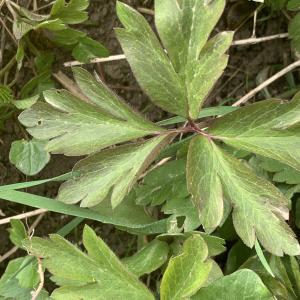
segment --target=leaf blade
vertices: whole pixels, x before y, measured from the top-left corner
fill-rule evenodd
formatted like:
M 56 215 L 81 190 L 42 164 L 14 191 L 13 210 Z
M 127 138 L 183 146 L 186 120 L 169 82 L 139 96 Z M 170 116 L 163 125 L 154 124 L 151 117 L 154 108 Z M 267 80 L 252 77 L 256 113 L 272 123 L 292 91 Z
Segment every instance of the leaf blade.
M 195 177 L 194 168 L 200 171 L 205 162 L 210 161 L 213 163 L 207 164 L 207 172 L 211 173 L 213 179 L 220 178 L 223 194 L 233 207 L 233 220 L 234 226 L 238 234 L 246 245 L 253 247 L 257 236 L 258 239 L 267 250 L 276 255 L 281 256 L 285 253 L 292 255 L 297 255 L 300 251 L 300 247 L 291 230 L 283 220 L 283 218 L 287 218 L 288 208 L 287 210 L 288 201 L 281 192 L 266 180 L 258 176 L 247 166 L 221 149 L 210 140 L 205 137 L 198 136 L 194 138 L 189 151 L 192 151 L 189 155 L 193 154 L 193 147 L 197 149 L 202 149 L 206 156 L 204 160 L 199 159 L 190 164 L 187 170 L 188 178 L 193 174 Z M 205 180 L 203 186 L 197 180 L 191 186 L 191 190 L 196 198 L 205 186 L 209 186 L 208 191 L 213 192 L 215 188 L 214 179 L 208 183 Z M 213 204 L 206 199 L 198 199 L 194 201 L 204 202 L 210 209 L 213 213 L 214 209 Z M 203 175 L 198 172 L 196 178 L 202 179 Z M 224 201 L 224 197 L 216 199 L 219 201 Z

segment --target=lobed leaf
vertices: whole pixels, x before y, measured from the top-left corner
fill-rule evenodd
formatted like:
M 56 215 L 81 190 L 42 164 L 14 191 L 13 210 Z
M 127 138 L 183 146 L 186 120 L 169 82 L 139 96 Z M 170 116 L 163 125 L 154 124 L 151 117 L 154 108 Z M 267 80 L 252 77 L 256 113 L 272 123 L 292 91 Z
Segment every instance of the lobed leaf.
M 163 132 L 164 130 L 150 122 L 145 120 L 139 115 L 131 110 L 126 104 L 122 102 L 108 89 L 103 84 L 91 79 L 87 72 L 76 68 L 75 74 L 79 74 L 77 78 L 80 86 L 83 86 L 83 91 L 89 88 L 88 96 L 92 94 L 96 89 L 97 97 L 92 97 L 86 102 L 65 91 L 52 90 L 44 92 L 46 103 L 42 102 L 38 102 L 28 109 L 20 114 L 19 119 L 22 124 L 26 126 L 29 133 L 37 139 L 42 139 L 49 140 L 46 146 L 47 150 L 53 153 L 62 153 L 73 156 L 89 154 L 104 148 L 108 146 L 123 142 L 155 133 Z
M 153 296 L 143 284 L 139 282 L 136 276 L 127 271 L 119 260 L 100 238 L 98 238 L 91 228 L 85 226 L 83 234 L 83 243 L 87 251 L 87 255 L 60 236 L 55 234 L 51 235 L 49 240 L 34 237 L 30 240 L 27 240 L 24 245 L 32 255 L 43 258 L 43 265 L 54 275 L 53 280 L 62 286 L 52 292 L 51 297 L 56 300 L 63 300 L 83 299 L 81 300 L 97 299 L 101 300 L 108 299 L 145 299 L 154 300 Z
M 209 36 L 224 10 L 225 4 L 224 0 L 203 1 L 195 0 L 155 0 L 155 21 L 158 32 L 176 71 L 184 83 L 187 93 L 186 97 L 188 101 L 189 115 L 193 119 L 197 118 L 200 108 L 207 95 L 227 65 L 228 57 L 224 54 L 229 47 L 232 41 L 232 32 L 222 32 L 207 42 Z
M 299 131 L 300 111 L 300 96 L 298 93 L 291 102 L 285 104 L 278 100 L 268 100 L 255 103 L 228 114 L 216 120 L 209 130 L 210 134 L 223 141 L 228 145 L 280 161 L 300 171 L 300 135 Z
M 274 186 L 266 180 L 258 176 L 247 166 L 232 156 L 223 151 L 212 141 L 202 136 L 197 136 L 191 142 L 188 154 L 187 169 L 187 177 L 189 189 L 193 196 L 193 200 L 199 208 L 202 223 L 205 229 L 210 232 L 214 230 L 219 224 L 222 217 L 223 211 L 224 200 L 229 201 L 233 207 L 233 221 L 236 231 L 246 245 L 253 248 L 256 236 L 266 250 L 276 255 L 281 256 L 285 253 L 289 255 L 298 255 L 300 252 L 300 247 L 291 230 L 283 219 L 288 219 L 288 199 Z
M 142 15 L 130 7 L 120 2 L 117 2 L 117 13 L 120 20 L 126 29 L 116 29 L 115 31 L 118 39 L 122 47 L 128 61 L 140 85 L 155 104 L 159 106 L 163 109 L 178 115 L 187 116 L 188 112 L 187 102 L 185 104 L 185 97 L 184 88 L 180 80 L 179 76 L 175 71 L 172 65 L 154 33 L 149 25 Z
M 81 201 L 81 206 L 86 207 L 94 206 L 102 201 L 107 197 L 111 198 L 111 203 L 113 208 L 117 206 L 131 189 L 133 185 L 137 180 L 139 176 L 152 161 L 157 153 L 172 139 L 172 135 L 167 135 L 154 138 L 146 142 L 133 145 L 126 145 L 96 153 L 76 164 L 74 171 L 80 173 L 79 177 L 70 180 L 62 184 L 59 191 L 58 200 L 71 204 Z
M 188 118 L 197 118 L 200 108 L 209 92 L 222 73 L 227 64 L 228 57 L 224 54 L 230 46 L 232 39 L 232 32 L 226 32 L 220 33 L 207 42 L 209 36 L 224 8 L 225 0 L 201 1 L 191 0 L 186 1 L 168 0 L 155 0 L 155 6 L 156 26 L 167 53 L 163 49 L 148 23 L 140 14 L 125 4 L 118 2 L 117 7 L 117 13 L 125 29 L 116 29 L 116 33 L 130 65 L 139 83 L 154 103 L 169 112 Z

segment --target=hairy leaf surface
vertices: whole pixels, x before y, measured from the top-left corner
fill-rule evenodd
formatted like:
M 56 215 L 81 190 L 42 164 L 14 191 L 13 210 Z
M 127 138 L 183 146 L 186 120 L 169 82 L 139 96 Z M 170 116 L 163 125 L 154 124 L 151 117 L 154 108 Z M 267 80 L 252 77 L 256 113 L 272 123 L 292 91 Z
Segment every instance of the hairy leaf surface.
M 224 9 L 225 1 L 221 0 L 206 1 L 200 0 L 177 1 L 173 0 L 155 0 L 156 26 L 162 41 L 166 49 L 166 53 L 144 17 L 126 4 L 118 3 L 117 8 L 118 15 L 125 29 L 116 29 L 116 33 L 119 40 L 134 73 L 139 83 L 154 103 L 169 112 L 186 117 L 197 118 L 200 108 L 208 93 L 222 73 L 227 64 L 228 57 L 224 54 L 232 42 L 232 32 L 222 32 L 207 42 L 209 36 Z
M 37 139 L 51 139 L 45 148 L 53 153 L 62 153 L 73 156 L 93 153 L 108 146 L 145 136 L 151 134 L 159 132 L 164 130 L 144 119 L 136 113 L 130 110 L 126 104 L 118 100 L 115 95 L 102 84 L 98 83 L 93 80 L 87 85 L 93 87 L 98 93 L 97 97 L 91 98 L 90 102 L 86 102 L 65 91 L 52 90 L 44 92 L 44 96 L 47 103 L 39 102 L 35 104 L 19 116 L 20 122 L 27 127 L 28 132 Z M 79 83 L 88 81 L 91 77 L 84 72 L 77 69 L 81 76 Z M 116 108 L 114 113 L 112 113 L 113 108 Z
M 126 29 L 116 29 L 116 34 L 125 53 L 127 59 L 139 83 L 154 103 L 166 110 L 178 115 L 187 116 L 188 111 L 183 84 L 182 84 L 178 74 L 175 71 L 171 63 L 150 26 L 141 14 L 140 14 L 132 8 L 118 1 L 117 6 L 117 15 Z
M 152 161 L 154 157 L 170 140 L 173 136 L 160 136 L 143 143 L 132 145 L 121 146 L 114 149 L 105 150 L 92 155 L 76 164 L 73 170 L 81 175 L 78 178 L 72 179 L 62 184 L 59 191 L 58 199 L 63 202 L 68 203 L 76 203 L 81 201 L 81 206 L 86 207 L 94 206 L 104 200 L 107 196 L 111 198 L 112 207 L 116 207 L 128 193 L 138 177 Z
M 83 233 L 83 243 L 88 253 L 86 254 L 57 234 L 50 235 L 50 239 L 43 239 L 35 237 L 27 241 L 24 245 L 32 255 L 43 258 L 43 265 L 54 275 L 53 280 L 62 286 L 52 293 L 51 297 L 56 300 L 69 300 L 80 299 L 84 300 L 97 299 L 101 300 L 110 299 L 122 300 L 126 299 L 141 300 L 139 299 L 151 300 L 155 299 L 152 295 L 142 283 L 138 281 L 137 277 L 129 272 L 114 254 L 98 236 L 86 225 Z
M 223 211 L 223 206 L 224 198 L 228 199 L 233 207 L 233 221 L 236 231 L 246 245 L 253 248 L 256 237 L 268 251 L 277 255 L 281 256 L 285 253 L 291 255 L 296 255 L 300 253 L 300 247 L 291 230 L 283 219 L 288 217 L 288 201 L 283 194 L 268 181 L 259 177 L 246 165 L 219 148 L 214 142 L 202 136 L 197 136 L 191 142 L 188 155 L 187 172 L 188 187 L 194 197 L 194 201 L 203 216 L 202 221 L 204 226 L 208 231 L 212 231 L 215 227 L 219 225 Z M 216 215 L 220 217 L 215 218 Z
M 197 118 L 200 107 L 209 92 L 226 67 L 228 59 L 227 55 L 224 55 L 232 41 L 232 32 L 222 32 L 207 42 L 210 34 L 220 17 L 223 11 L 225 4 L 224 0 L 203 1 L 195 0 L 155 0 L 155 20 L 158 31 L 164 45 L 176 71 L 184 83 L 186 88 L 189 111 L 189 116 L 193 118 Z
M 268 100 L 255 103 L 242 108 L 218 119 L 209 130 L 212 135 L 222 140 L 227 144 L 238 148 L 280 161 L 300 171 L 300 133 L 299 129 L 300 115 L 300 95 L 298 94 L 291 102 L 284 104 L 278 100 Z

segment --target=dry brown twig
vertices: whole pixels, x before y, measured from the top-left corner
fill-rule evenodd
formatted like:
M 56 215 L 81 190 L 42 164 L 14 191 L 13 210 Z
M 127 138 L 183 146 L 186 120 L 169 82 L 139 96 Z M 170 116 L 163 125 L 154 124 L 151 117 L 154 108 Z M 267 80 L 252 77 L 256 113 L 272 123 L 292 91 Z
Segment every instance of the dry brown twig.
M 37 258 L 38 264 L 38 273 L 40 278 L 40 282 L 37 289 L 35 291 L 31 292 L 32 297 L 31 300 L 36 300 L 38 296 L 42 290 L 44 285 L 44 273 L 42 265 L 42 260 L 41 258 Z
M 259 38 L 255 38 L 251 37 L 251 38 L 234 41 L 233 41 L 231 46 L 240 46 L 252 44 L 255 44 L 272 40 L 277 39 L 286 38 L 289 36 L 288 33 L 280 33 L 282 34 L 278 34 Z M 69 67 L 88 64 L 93 64 L 106 62 L 117 61 L 126 59 L 126 56 L 123 54 L 120 54 L 116 55 L 112 55 L 107 57 L 101 58 L 95 58 L 91 60 L 91 61 L 87 63 L 83 63 L 78 61 L 71 61 L 63 63 L 64 67 Z
M 36 210 L 24 213 L 10 217 L 5 218 L 1 219 L 0 220 L 0 225 L 7 224 L 13 219 L 19 219 L 19 220 L 23 219 L 37 215 L 47 212 L 47 210 L 45 209 L 38 209 Z
M 295 69 L 295 68 L 300 67 L 300 60 L 297 61 L 289 65 L 265 81 L 254 89 L 252 90 L 244 96 L 239 100 L 235 102 L 232 106 L 238 106 L 246 102 L 250 99 L 256 94 L 275 81 L 281 77 Z

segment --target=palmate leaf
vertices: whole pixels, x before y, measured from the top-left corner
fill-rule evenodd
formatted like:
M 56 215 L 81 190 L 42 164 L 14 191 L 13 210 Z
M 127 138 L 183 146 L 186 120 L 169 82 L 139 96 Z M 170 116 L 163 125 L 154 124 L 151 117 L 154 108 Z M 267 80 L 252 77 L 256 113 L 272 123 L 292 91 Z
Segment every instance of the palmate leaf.
M 83 87 L 83 92 L 90 88 L 88 95 L 88 102 L 79 99 L 66 91 L 51 90 L 44 92 L 46 103 L 42 102 L 38 102 L 27 110 L 20 114 L 19 119 L 22 124 L 26 126 L 29 133 L 35 138 L 40 139 L 49 140 L 46 146 L 46 150 L 55 153 L 60 153 L 73 156 L 89 154 L 111 145 L 127 141 L 155 133 L 163 132 L 164 130 L 150 122 L 144 119 L 137 113 L 133 111 L 112 92 L 101 83 L 96 82 L 86 71 L 79 69 L 75 69 L 75 77 L 78 81 L 79 85 Z M 96 91 L 97 96 L 93 97 L 89 97 L 94 91 Z
M 266 180 L 257 176 L 250 168 L 218 147 L 212 140 L 202 136 L 197 136 L 192 140 L 189 148 L 187 166 L 187 177 L 189 190 L 192 193 L 195 204 L 199 207 L 202 223 L 205 229 L 209 232 L 213 231 L 220 223 L 223 213 L 223 206 L 224 200 L 229 201 L 233 207 L 233 223 L 238 234 L 247 246 L 253 247 L 257 236 L 261 244 L 270 252 L 281 257 L 285 253 L 291 255 L 298 255 L 300 252 L 300 247 L 293 233 L 284 220 L 288 218 L 288 199 L 274 186 Z
M 268 100 L 255 103 L 242 108 L 216 120 L 209 130 L 210 134 L 231 146 L 251 152 L 280 161 L 300 171 L 300 133 L 299 129 L 300 115 L 300 94 L 297 94 L 291 102 L 285 104 L 278 100 Z
M 122 146 L 112 149 L 105 150 L 92 155 L 76 164 L 74 171 L 80 174 L 79 178 L 72 179 L 62 184 L 59 191 L 58 199 L 63 202 L 68 203 L 76 203 L 81 201 L 81 206 L 86 207 L 94 206 L 102 201 L 108 196 L 111 198 L 111 203 L 113 208 L 117 206 L 131 189 L 133 185 L 137 180 L 139 176 L 152 161 L 160 150 L 172 139 L 173 135 L 167 135 L 154 138 L 140 144 Z
M 199 235 L 193 235 L 184 242 L 182 253 L 170 259 L 166 270 L 163 276 L 160 289 L 161 295 L 161 300 L 178 300 L 185 299 L 193 295 L 205 283 L 208 278 L 209 274 L 212 269 L 213 261 L 208 258 L 208 248 L 203 238 Z
M 174 0 L 155 0 L 156 26 L 167 52 L 167 55 L 146 20 L 136 11 L 123 3 L 117 2 L 117 13 L 125 29 L 116 29 L 116 34 L 126 55 L 128 61 L 139 83 L 154 103 L 167 111 L 186 117 L 197 118 L 200 108 L 208 93 L 222 73 L 227 63 L 227 58 L 224 54 L 230 45 L 233 33 L 225 32 L 219 34 L 207 42 L 208 37 L 219 18 L 224 8 L 225 0 L 215 0 L 211 1 L 197 0 L 180 1 Z
M 96 235 L 90 227 L 85 226 L 83 234 L 83 244 L 87 251 L 87 255 L 57 234 L 50 235 L 50 239 L 43 239 L 34 237 L 23 244 L 32 255 L 43 258 L 43 264 L 54 277 L 51 278 L 61 287 L 53 291 L 51 297 L 55 300 L 72 300 L 76 299 L 87 300 L 93 299 L 98 300 L 113 299 L 120 300 L 127 299 L 138 300 L 142 299 L 149 300 L 154 300 L 153 296 L 143 284 L 139 282 L 136 276 L 130 273 L 103 241 Z

